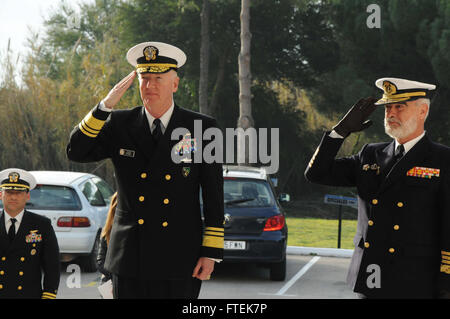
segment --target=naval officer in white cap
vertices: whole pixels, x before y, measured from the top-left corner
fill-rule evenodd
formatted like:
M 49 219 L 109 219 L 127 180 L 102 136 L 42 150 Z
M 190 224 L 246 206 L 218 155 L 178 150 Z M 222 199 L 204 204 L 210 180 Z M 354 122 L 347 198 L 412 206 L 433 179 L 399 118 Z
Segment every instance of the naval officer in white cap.
M 437 298 L 450 297 L 450 149 L 446 146 L 432 142 L 424 130 L 425 121 L 430 109 L 430 101 L 435 85 L 402 79 L 385 77 L 377 80 L 375 85 L 384 92 L 380 99 L 368 98 L 359 100 L 333 129 L 325 133 L 305 172 L 305 177 L 312 182 L 326 185 L 356 187 L 358 194 L 358 223 L 354 241 L 355 247 L 348 274 L 347 280 L 354 291 L 364 298 Z M 349 134 L 363 130 L 371 125 L 369 117 L 378 105 L 385 107 L 385 131 L 394 140 L 384 143 L 366 144 L 359 153 L 350 157 L 335 158 L 344 140 Z
M 25 205 L 30 198 L 30 192 L 36 185 L 36 181 L 33 175 L 23 169 L 11 168 L 0 171 L 0 198 L 3 204 L 3 208 L 0 218 L 0 298 L 21 298 L 32 299 L 36 298 L 49 299 L 56 299 L 60 276 L 59 249 L 56 237 L 51 222 L 48 218 L 31 212 L 25 209 Z
M 210 278 L 215 262 L 220 261 L 223 255 L 224 227 L 223 188 L 222 165 L 218 163 L 172 162 L 171 152 L 174 146 L 195 143 L 207 128 L 217 127 L 216 119 L 185 109 L 175 104 L 173 96 L 178 89 L 179 79 L 176 71 L 186 63 L 186 55 L 178 47 L 160 42 L 145 42 L 132 47 L 127 54 L 127 60 L 135 69 L 112 89 L 109 93 L 72 131 L 66 153 L 71 161 L 90 162 L 110 158 L 114 164 L 118 189 L 118 203 L 104 268 L 113 274 L 113 294 L 115 298 L 198 298 L 201 282 Z M 112 110 L 135 79 L 137 74 L 139 78 L 139 88 L 143 106 L 125 110 Z M 172 140 L 171 135 L 175 128 L 186 128 L 193 134 L 187 139 Z M 202 190 L 204 223 L 202 219 L 199 200 L 200 186 Z M 201 123 L 201 135 L 195 136 L 194 121 Z M 190 148 L 191 156 L 196 151 Z

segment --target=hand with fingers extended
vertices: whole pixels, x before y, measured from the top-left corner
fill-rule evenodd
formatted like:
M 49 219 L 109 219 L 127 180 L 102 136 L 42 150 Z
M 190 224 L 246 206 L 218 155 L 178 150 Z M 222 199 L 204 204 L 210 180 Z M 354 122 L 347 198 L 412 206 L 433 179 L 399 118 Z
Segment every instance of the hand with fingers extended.
M 351 133 L 361 131 L 367 128 L 372 125 L 372 121 L 367 119 L 373 112 L 376 108 L 375 101 L 376 103 L 377 99 L 370 97 L 361 99 L 353 105 L 351 109 L 347 113 L 341 120 L 338 124 L 333 127 L 333 130 L 341 136 L 346 137 Z
M 105 107 L 112 109 L 115 107 L 129 87 L 130 87 L 134 80 L 136 76 L 136 71 L 134 71 L 129 74 L 113 87 L 106 97 L 103 100 Z

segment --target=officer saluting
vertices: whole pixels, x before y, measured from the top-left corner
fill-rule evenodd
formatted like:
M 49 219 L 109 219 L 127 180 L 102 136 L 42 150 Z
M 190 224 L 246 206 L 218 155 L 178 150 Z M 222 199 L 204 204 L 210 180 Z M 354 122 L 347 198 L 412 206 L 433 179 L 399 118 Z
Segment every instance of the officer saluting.
M 358 193 L 358 223 L 354 240 L 355 248 L 351 262 L 347 280 L 355 292 L 369 298 L 425 298 L 448 297 L 450 290 L 450 148 L 431 141 L 424 129 L 424 124 L 430 108 L 430 97 L 436 85 L 395 78 L 384 78 L 376 80 L 376 86 L 384 91 L 381 99 L 366 98 L 357 102 L 331 132 L 326 132 L 305 172 L 306 178 L 312 182 L 335 186 L 356 186 Z M 337 153 L 344 140 L 350 133 L 360 131 L 370 126 L 369 116 L 375 109 L 377 104 L 385 107 L 385 132 L 395 140 L 389 143 L 374 143 L 365 145 L 359 153 L 350 157 L 335 159 Z
M 174 103 L 173 94 L 177 91 L 179 80 L 177 71 L 186 62 L 186 55 L 177 47 L 162 42 L 145 42 L 132 47 L 127 54 L 127 60 L 136 69 L 114 87 L 104 99 L 71 132 L 67 153 L 70 160 L 81 162 L 90 162 L 110 158 L 114 164 L 118 189 L 118 202 L 104 267 L 113 274 L 113 294 L 115 298 L 197 298 L 200 292 L 201 280 L 208 280 L 214 268 L 214 263 L 222 258 L 224 237 L 223 218 L 224 218 L 222 165 L 218 163 L 194 162 L 193 156 L 205 130 L 218 126 L 214 118 L 179 107 Z M 139 87 L 143 106 L 125 110 L 112 110 L 131 84 L 138 73 Z M 180 150 L 191 154 L 191 158 L 184 158 L 179 164 L 172 160 L 173 151 Z M 178 128 L 186 128 L 191 134 L 172 141 L 172 132 Z M 202 189 L 204 224 L 202 220 L 199 198 Z M 194 125 L 199 123 L 202 127 L 194 130 Z
M 0 196 L 4 208 L 0 217 L 0 298 L 32 298 L 55 299 L 60 277 L 59 248 L 54 231 L 48 218 L 35 214 L 24 209 L 27 202 L 30 198 L 30 190 L 37 186 L 34 176 L 23 169 L 11 168 L 0 172 L 1 191 Z

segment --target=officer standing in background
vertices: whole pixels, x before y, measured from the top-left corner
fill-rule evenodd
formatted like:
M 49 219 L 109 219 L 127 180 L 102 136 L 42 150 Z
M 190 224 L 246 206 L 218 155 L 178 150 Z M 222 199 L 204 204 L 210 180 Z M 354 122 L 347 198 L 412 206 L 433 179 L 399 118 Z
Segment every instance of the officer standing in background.
M 311 182 L 333 186 L 356 186 L 358 193 L 358 218 L 356 234 L 354 240 L 355 248 L 351 262 L 347 280 L 351 287 L 364 298 L 426 298 L 449 297 L 450 293 L 450 148 L 431 141 L 423 128 L 430 108 L 430 96 L 435 85 L 395 78 L 383 78 L 376 81 L 376 86 L 384 91 L 382 99 L 365 98 L 357 102 L 331 132 L 325 133 L 305 172 L 305 177 Z M 385 132 L 395 140 L 389 143 L 366 144 L 359 153 L 350 157 L 334 159 L 344 140 L 350 133 L 360 131 L 370 126 L 369 116 L 378 104 L 385 107 Z
M 37 186 L 33 175 L 21 169 L 11 168 L 0 172 L 1 191 L 0 196 L 4 208 L 0 217 L 0 298 L 32 298 L 55 299 L 60 279 L 59 249 L 56 237 L 50 219 L 25 210 L 26 203 L 30 198 L 30 190 Z
M 171 151 L 178 148 L 194 155 L 197 143 L 206 129 L 218 126 L 213 118 L 180 107 L 174 103 L 173 94 L 177 91 L 179 81 L 177 70 L 186 62 L 186 56 L 179 48 L 160 42 L 144 42 L 128 50 L 127 59 L 136 69 L 116 85 L 102 101 L 72 131 L 67 149 L 68 159 L 79 162 L 90 162 L 110 158 L 114 165 L 118 188 L 118 201 L 104 268 L 113 274 L 113 293 L 115 298 L 197 298 L 200 292 L 201 280 L 208 280 L 214 268 L 214 263 L 223 257 L 224 217 L 222 164 L 217 163 L 193 162 L 192 157 L 179 163 L 172 161 Z M 112 110 L 138 74 L 142 106 L 124 110 Z M 186 128 L 193 134 L 174 141 L 170 137 L 175 128 Z M 194 136 L 194 120 L 202 126 L 201 136 Z M 199 199 L 201 186 L 203 200 L 204 230 Z

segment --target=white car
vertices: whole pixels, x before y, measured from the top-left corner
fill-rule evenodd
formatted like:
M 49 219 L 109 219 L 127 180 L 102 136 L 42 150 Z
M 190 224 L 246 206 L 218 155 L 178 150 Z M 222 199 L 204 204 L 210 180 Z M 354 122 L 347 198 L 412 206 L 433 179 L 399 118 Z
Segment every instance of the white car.
M 96 175 L 84 173 L 63 171 L 30 171 L 35 177 L 37 181 L 37 187 L 31 191 L 31 197 L 25 209 L 50 218 L 57 237 L 60 251 L 61 261 L 66 262 L 79 257 L 78 261 L 83 270 L 89 272 L 96 271 L 96 259 L 98 250 L 99 236 L 104 225 L 109 207 L 111 197 L 114 191 L 105 181 Z

